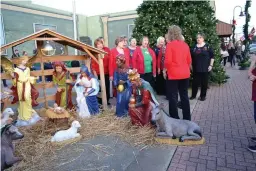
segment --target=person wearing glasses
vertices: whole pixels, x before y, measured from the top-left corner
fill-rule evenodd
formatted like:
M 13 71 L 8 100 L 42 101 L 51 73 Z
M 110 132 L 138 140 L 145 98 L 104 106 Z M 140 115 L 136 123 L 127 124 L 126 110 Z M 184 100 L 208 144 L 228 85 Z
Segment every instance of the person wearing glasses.
M 203 33 L 199 33 L 198 35 L 197 33 L 197 43 L 194 47 L 191 52 L 192 58 L 193 79 L 192 84 L 192 95 L 190 99 L 191 100 L 195 99 L 197 95 L 199 85 L 200 87 L 201 85 L 201 90 L 199 100 L 204 101 L 206 100 L 206 97 L 208 85 L 208 80 L 209 72 L 212 70 L 214 61 L 214 56 L 212 48 L 206 43 L 205 42 L 205 36 Z

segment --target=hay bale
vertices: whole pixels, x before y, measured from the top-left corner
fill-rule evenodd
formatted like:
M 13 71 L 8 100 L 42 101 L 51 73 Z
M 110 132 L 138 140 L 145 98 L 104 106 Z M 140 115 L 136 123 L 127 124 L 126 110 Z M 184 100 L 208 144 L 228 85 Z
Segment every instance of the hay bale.
M 49 122 L 47 119 L 30 127 L 23 127 L 19 130 L 24 134 L 24 138 L 20 140 L 15 141 L 16 151 L 16 155 L 24 158 L 24 160 L 17 165 L 12 168 L 12 170 L 18 171 L 35 170 L 39 170 L 47 166 L 48 162 L 52 160 L 57 157 L 55 152 L 60 149 L 64 147 L 66 144 L 53 145 L 50 141 L 52 135 L 54 135 L 58 131 L 67 129 L 71 126 L 64 122 L 57 123 Z M 107 135 L 119 136 L 123 141 L 127 142 L 132 145 L 136 146 L 143 145 L 151 146 L 157 144 L 155 140 L 155 129 L 152 129 L 150 126 L 140 127 L 132 125 L 129 117 L 124 118 L 120 118 L 116 117 L 113 110 L 105 110 L 102 114 L 88 118 L 82 119 L 76 118 L 77 114 L 69 112 L 73 115 L 69 120 L 70 124 L 74 120 L 78 120 L 82 127 L 78 130 L 81 135 L 83 140 L 88 140 L 93 138 L 99 135 Z M 39 112 L 43 115 L 46 110 L 42 108 Z

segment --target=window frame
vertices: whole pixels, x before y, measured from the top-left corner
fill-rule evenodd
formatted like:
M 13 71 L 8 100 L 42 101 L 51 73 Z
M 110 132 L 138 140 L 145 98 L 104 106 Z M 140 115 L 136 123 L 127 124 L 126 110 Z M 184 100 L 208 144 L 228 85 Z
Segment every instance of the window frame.
M 127 28 L 128 26 L 128 32 L 127 36 L 128 34 L 128 38 L 129 40 L 132 36 L 130 34 L 130 26 L 135 26 L 135 24 L 128 24 Z
M 5 45 L 6 43 L 5 27 L 4 26 L 3 16 L 0 12 L 1 22 L 1 24 L 3 36 L 2 40 L 3 38 L 3 42 L 0 43 L 2 43 L 1 46 Z M 7 55 L 7 50 L 6 48 L 4 52 L 1 52 L 1 55 Z

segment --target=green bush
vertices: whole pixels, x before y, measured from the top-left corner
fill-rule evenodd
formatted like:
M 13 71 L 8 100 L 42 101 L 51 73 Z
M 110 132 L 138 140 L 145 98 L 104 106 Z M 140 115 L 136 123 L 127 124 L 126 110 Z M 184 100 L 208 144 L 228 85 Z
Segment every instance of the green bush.
M 190 47 L 194 47 L 196 40 L 196 34 L 199 32 L 203 32 L 206 36 L 206 42 L 213 48 L 214 52 L 215 60 L 212 73 L 210 77 L 210 81 L 216 83 L 220 84 L 225 82 L 226 80 L 225 70 L 223 68 L 220 63 L 221 59 L 220 50 L 220 41 L 218 36 L 216 32 L 216 27 L 217 21 L 215 17 L 215 13 L 208 1 L 143 1 L 143 3 L 137 8 L 138 18 L 135 19 L 135 27 L 133 31 L 133 37 L 139 40 L 144 36 L 148 36 L 150 40 L 150 45 L 154 46 L 158 37 L 163 36 L 167 33 L 168 27 L 171 25 L 177 25 L 181 27 L 183 31 L 183 35 L 186 42 Z

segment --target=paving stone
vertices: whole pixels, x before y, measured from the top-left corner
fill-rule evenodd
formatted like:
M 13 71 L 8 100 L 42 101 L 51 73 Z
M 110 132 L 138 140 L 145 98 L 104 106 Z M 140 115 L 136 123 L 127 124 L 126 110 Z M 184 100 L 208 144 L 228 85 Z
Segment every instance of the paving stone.
M 64 171 L 78 170 L 82 170 L 86 169 L 90 170 L 114 171 L 112 170 L 121 171 L 157 171 L 155 170 L 163 171 L 167 171 L 171 159 L 176 149 L 176 146 L 158 146 L 141 150 L 143 147 L 134 147 L 126 143 L 121 141 L 122 140 L 117 141 L 118 137 L 108 136 L 100 136 L 88 141 L 84 141 L 67 146 L 63 149 L 58 152 L 58 158 L 49 163 L 49 167 L 52 166 L 51 169 L 45 167 L 45 170 Z M 105 146 L 104 151 L 94 148 L 93 145 L 96 146 L 100 144 L 103 148 Z M 58 166 L 59 163 L 64 163 L 68 163 Z M 178 163 L 179 168 L 181 167 Z M 67 162 L 71 160 L 72 162 Z
M 197 102 L 197 103 L 192 114 L 192 120 L 198 123 L 202 127 L 203 134 L 206 139 L 206 144 L 200 146 L 196 146 L 198 150 L 191 150 L 188 160 L 184 160 L 188 156 L 178 159 L 187 165 L 187 170 L 189 170 L 187 163 L 197 164 L 196 168 L 192 166 L 191 170 L 201 170 L 208 171 L 206 170 L 223 171 L 246 170 L 256 170 L 256 154 L 247 150 L 246 147 L 252 143 L 248 141 L 248 137 L 255 136 L 256 132 L 256 126 L 253 117 L 253 104 L 250 99 L 251 95 L 251 83 L 247 78 L 247 72 L 229 68 L 226 73 L 231 77 L 226 84 L 219 86 L 212 86 L 207 93 L 207 100 L 203 102 Z M 187 149 L 192 147 L 178 147 L 179 154 L 183 154 Z

